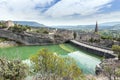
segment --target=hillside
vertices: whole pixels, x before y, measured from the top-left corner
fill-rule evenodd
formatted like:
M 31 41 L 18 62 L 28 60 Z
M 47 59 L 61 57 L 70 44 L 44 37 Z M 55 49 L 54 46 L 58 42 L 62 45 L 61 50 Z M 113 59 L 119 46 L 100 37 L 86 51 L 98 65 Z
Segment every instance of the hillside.
M 27 25 L 33 27 L 45 27 L 45 25 L 32 21 L 14 21 L 14 23 L 23 25 Z
M 90 30 L 88 31 L 94 30 L 95 26 L 96 25 L 81 25 L 69 26 L 63 25 L 65 26 L 51 26 L 54 28 L 66 29 L 71 30 Z M 120 22 L 108 22 L 104 23 L 98 24 L 100 30 L 120 30 Z

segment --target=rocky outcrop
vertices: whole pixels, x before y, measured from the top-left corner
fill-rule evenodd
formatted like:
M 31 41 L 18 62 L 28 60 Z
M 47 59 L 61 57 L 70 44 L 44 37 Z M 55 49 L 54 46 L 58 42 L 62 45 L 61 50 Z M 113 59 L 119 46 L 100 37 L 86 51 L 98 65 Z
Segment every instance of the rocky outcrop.
M 18 44 L 16 42 L 12 41 L 2 41 L 4 42 L 0 42 L 0 48 L 4 48 L 8 47 L 17 46 Z
M 72 31 L 63 30 L 59 30 L 55 32 L 57 33 L 51 35 L 49 34 L 31 33 L 26 32 L 20 33 L 14 32 L 7 30 L 2 30 L 1 28 L 0 33 L 0 37 L 9 39 L 23 44 L 26 45 L 41 45 L 52 44 L 56 44 L 63 43 L 74 38 L 73 33 Z
M 106 69 L 110 69 L 111 71 L 112 73 L 113 71 L 113 73 L 119 69 L 120 64 L 120 60 L 117 59 L 119 58 L 109 58 L 111 59 L 106 59 L 102 60 L 102 62 L 98 65 L 96 65 L 96 69 L 95 70 L 97 75 L 101 74 L 102 73 L 109 73 L 109 71 Z
M 71 31 L 65 30 L 57 30 L 55 34 L 54 33 L 54 37 L 55 43 L 61 43 L 66 42 L 70 40 L 74 39 L 74 35 L 72 34 L 75 34 Z

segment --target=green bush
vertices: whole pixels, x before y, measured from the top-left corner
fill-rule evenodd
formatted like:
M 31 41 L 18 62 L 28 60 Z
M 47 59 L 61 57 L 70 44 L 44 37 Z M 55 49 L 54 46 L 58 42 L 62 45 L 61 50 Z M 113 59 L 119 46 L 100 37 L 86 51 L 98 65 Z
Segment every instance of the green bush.
M 27 69 L 28 69 L 27 65 L 23 64 L 22 62 L 18 60 L 14 60 L 10 61 L 5 59 L 0 59 L 0 80 L 20 80 L 24 79 L 27 75 Z
M 118 54 L 118 58 L 120 61 L 120 46 L 116 45 L 114 45 L 113 44 L 112 49 L 116 55 L 117 54 Z
M 2 38 L 0 38 L 0 42 L 6 41 L 6 39 Z
M 112 36 L 101 36 L 101 39 L 107 39 L 112 40 L 113 39 Z
M 21 25 L 16 25 L 15 23 L 15 26 L 9 28 L 9 30 L 10 30 L 14 32 L 23 32 L 27 30 L 28 29 L 32 29 L 30 27 Z
M 4 24 L 0 24 L 0 29 L 5 28 L 7 28 Z
M 36 30 L 37 33 L 41 33 L 48 34 L 50 32 L 46 29 L 41 29 L 43 28 Z
M 36 72 L 40 72 L 38 73 L 43 76 L 48 78 L 48 77 L 52 78 L 56 76 L 58 77 L 53 80 L 56 80 L 59 78 L 63 78 L 61 79 L 66 78 L 70 79 L 68 80 L 72 79 L 74 80 L 79 79 L 84 80 L 84 77 L 81 71 L 77 66 L 73 59 L 67 57 L 65 58 L 62 57 L 52 53 L 45 49 L 43 49 L 39 51 L 39 53 L 30 57 L 30 60 L 34 62 L 35 64 L 34 69 Z M 47 76 L 44 75 L 47 74 Z M 52 75 L 52 77 L 49 76 Z
M 45 34 L 49 34 L 50 33 L 46 30 L 42 32 Z

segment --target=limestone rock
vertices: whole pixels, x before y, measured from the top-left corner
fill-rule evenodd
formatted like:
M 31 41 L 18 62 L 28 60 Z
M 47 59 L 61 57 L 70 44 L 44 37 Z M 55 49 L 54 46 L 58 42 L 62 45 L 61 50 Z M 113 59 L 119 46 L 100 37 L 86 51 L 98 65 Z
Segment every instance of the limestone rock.
M 0 29 L 0 37 L 9 39 L 23 44 L 26 45 L 43 45 L 52 44 L 56 44 L 63 43 L 74 38 L 73 33 L 72 31 L 62 30 L 57 30 L 57 32 L 55 34 L 51 35 L 47 34 L 33 33 L 24 32 L 20 33 L 14 32 L 7 30 Z

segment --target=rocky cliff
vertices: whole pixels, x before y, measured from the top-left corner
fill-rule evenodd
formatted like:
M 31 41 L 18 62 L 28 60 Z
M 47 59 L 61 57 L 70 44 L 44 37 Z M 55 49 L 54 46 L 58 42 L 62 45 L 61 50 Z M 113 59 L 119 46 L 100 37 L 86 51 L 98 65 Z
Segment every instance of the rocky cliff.
M 20 33 L 14 32 L 7 30 L 2 30 L 1 28 L 0 33 L 0 37 L 9 39 L 23 44 L 26 45 L 43 45 L 52 44 L 56 44 L 63 43 L 70 40 L 74 38 L 73 33 L 72 31 L 62 30 L 57 30 L 55 34 L 45 34 L 31 33 L 26 32 Z

